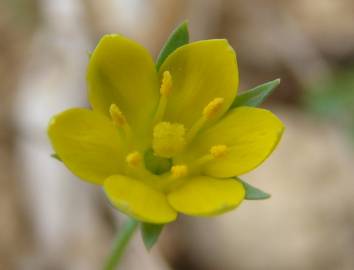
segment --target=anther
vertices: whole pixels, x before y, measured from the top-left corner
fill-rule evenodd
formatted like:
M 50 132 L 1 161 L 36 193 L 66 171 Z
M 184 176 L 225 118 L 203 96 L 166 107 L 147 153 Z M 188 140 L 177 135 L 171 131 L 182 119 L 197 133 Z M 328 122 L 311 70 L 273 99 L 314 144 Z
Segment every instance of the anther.
M 171 173 L 173 178 L 181 178 L 187 176 L 188 172 L 188 167 L 185 165 L 175 165 L 171 167 Z
M 141 154 L 139 152 L 135 151 L 136 152 L 133 152 L 127 155 L 126 160 L 126 161 L 130 167 L 137 167 L 141 164 L 142 158 Z
M 109 107 L 109 112 L 114 125 L 118 128 L 118 132 L 122 138 L 122 139 L 126 140 L 126 141 L 128 144 L 131 138 L 132 134 L 132 132 L 130 126 L 126 119 L 124 115 L 116 104 L 111 104 L 110 109 Z
M 224 98 L 215 98 L 204 108 L 203 113 L 204 117 L 208 119 L 210 119 L 212 118 L 219 113 L 221 109 L 224 102 Z
M 155 124 L 159 123 L 162 119 L 165 113 L 166 109 L 168 96 L 170 95 L 172 88 L 172 77 L 169 71 L 164 71 L 160 89 L 160 98 L 158 106 L 155 115 L 154 120 L 154 124 Z
M 228 147 L 225 145 L 215 145 L 210 148 L 210 154 L 215 158 L 220 158 L 224 156 L 228 153 Z
M 200 117 L 198 121 L 194 123 L 194 124 L 190 129 L 187 135 L 187 141 L 188 143 L 192 141 L 199 131 L 204 127 L 206 123 L 217 115 L 220 111 L 221 110 L 224 103 L 224 98 L 215 98 L 206 105 L 203 110 L 202 117 Z
M 109 111 L 113 122 L 117 127 L 121 127 L 125 125 L 126 123 L 126 119 L 122 112 L 120 111 L 119 107 L 115 104 L 111 104 Z
M 207 164 L 215 159 L 224 157 L 229 152 L 229 148 L 225 145 L 215 145 L 210 148 L 209 153 L 208 153 L 196 160 L 194 162 L 191 166 L 192 170 L 196 168 L 199 168 L 207 165 Z
M 167 96 L 171 93 L 172 83 L 172 77 L 169 71 L 164 71 L 161 85 L 160 90 L 160 94 L 163 96 Z

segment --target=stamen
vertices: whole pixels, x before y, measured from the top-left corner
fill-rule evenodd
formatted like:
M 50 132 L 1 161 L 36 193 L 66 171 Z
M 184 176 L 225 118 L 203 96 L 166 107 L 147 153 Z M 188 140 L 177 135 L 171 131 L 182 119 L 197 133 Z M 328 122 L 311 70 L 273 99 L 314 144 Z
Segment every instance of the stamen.
M 187 143 L 190 143 L 192 140 L 197 134 L 200 130 L 205 124 L 206 123 L 206 119 L 205 117 L 201 117 L 190 129 L 188 132 L 186 139 Z
M 118 129 L 119 127 L 119 132 L 122 137 L 123 138 L 129 141 L 130 137 L 131 139 L 131 133 L 132 135 L 131 129 L 124 115 L 116 104 L 111 104 L 109 111 L 110 113 L 111 118 L 114 124 Z
M 188 167 L 185 165 L 175 165 L 171 167 L 171 173 L 173 178 L 180 178 L 185 177 L 188 173 Z
M 159 123 L 162 119 L 164 115 L 166 109 L 168 96 L 171 94 L 172 86 L 172 77 L 169 71 L 164 71 L 160 89 L 160 98 L 158 106 L 155 115 L 154 122 L 155 124 Z
M 142 158 L 141 154 L 139 152 L 135 151 L 136 152 L 133 152 L 127 155 L 126 160 L 126 161 L 130 167 L 137 167 L 141 164 Z
M 143 157 L 140 152 L 136 151 L 129 153 L 126 157 L 126 161 L 128 166 L 127 169 L 127 173 L 135 178 L 146 179 L 146 181 L 151 181 L 153 184 L 154 180 L 156 180 L 154 175 L 149 172 L 145 167 L 145 165 L 143 161 Z
M 197 134 L 204 126 L 206 122 L 214 118 L 220 111 L 221 110 L 224 103 L 224 98 L 215 98 L 204 107 L 202 117 L 192 126 L 187 135 L 187 142 L 189 143 Z
M 220 158 L 224 156 L 228 153 L 228 147 L 225 145 L 215 145 L 210 148 L 210 154 L 215 158 Z
M 116 104 L 111 104 L 109 111 L 112 119 L 114 123 L 117 127 L 123 127 L 127 122 L 125 117 L 119 108 Z
M 191 166 L 191 170 L 195 170 L 201 167 L 206 165 L 209 162 L 215 159 L 221 158 L 225 156 L 229 151 L 229 148 L 225 145 L 215 145 L 210 148 L 209 153 L 201 157 L 194 162 Z
M 182 124 L 165 122 L 161 122 L 154 127 L 153 134 L 153 138 L 152 147 L 155 154 L 161 157 L 170 158 L 182 151 L 185 145 L 185 129 Z
M 170 95 L 172 86 L 172 77 L 169 71 L 164 71 L 161 85 L 160 90 L 161 97 L 162 96 L 166 96 Z
M 216 98 L 210 102 L 204 109 L 203 111 L 203 115 L 208 119 L 211 119 L 220 112 L 220 108 L 221 109 L 224 102 L 224 99 L 222 98 Z

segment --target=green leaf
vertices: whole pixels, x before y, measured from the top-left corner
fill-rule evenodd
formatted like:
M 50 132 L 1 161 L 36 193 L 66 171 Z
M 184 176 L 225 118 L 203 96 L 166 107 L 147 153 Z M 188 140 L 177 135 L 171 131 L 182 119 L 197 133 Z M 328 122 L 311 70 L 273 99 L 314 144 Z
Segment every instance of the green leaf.
M 167 57 L 175 50 L 179 47 L 184 45 L 188 43 L 189 41 L 188 22 L 184 21 L 175 29 L 169 37 L 165 44 L 161 50 L 156 62 L 157 71 L 160 67 Z
M 242 183 L 244 187 L 246 192 L 245 199 L 248 200 L 262 200 L 267 199 L 271 197 L 271 195 L 249 184 L 239 178 L 235 178 L 238 180 Z
M 260 105 L 273 91 L 280 83 L 280 79 L 278 79 L 262 84 L 244 92 L 237 96 L 229 109 L 234 108 L 240 106 L 247 106 L 256 107 Z
M 62 159 L 55 153 L 54 153 L 50 155 L 51 157 L 58 160 L 58 161 L 62 161 Z
M 142 223 L 141 229 L 143 241 L 145 245 L 145 247 L 149 250 L 152 248 L 157 241 L 160 234 L 161 233 L 164 226 L 163 224 L 158 224 Z

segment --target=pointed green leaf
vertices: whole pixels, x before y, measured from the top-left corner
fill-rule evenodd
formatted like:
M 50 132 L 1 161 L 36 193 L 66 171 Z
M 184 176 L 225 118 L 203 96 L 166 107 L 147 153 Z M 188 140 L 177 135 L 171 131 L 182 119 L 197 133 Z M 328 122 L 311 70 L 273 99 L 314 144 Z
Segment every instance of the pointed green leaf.
M 158 224 L 142 223 L 141 228 L 142 236 L 145 247 L 149 250 L 152 248 L 157 241 L 160 234 L 161 233 L 164 226 L 163 224 Z
M 55 153 L 54 153 L 50 155 L 51 157 L 58 160 L 58 161 L 62 161 L 60 157 Z
M 189 41 L 188 22 L 184 21 L 175 29 L 169 37 L 162 49 L 157 59 L 156 64 L 157 69 L 158 71 L 160 67 L 164 61 L 168 56 L 170 54 L 179 47 L 188 43 Z
M 245 199 L 248 200 L 262 200 L 267 199 L 271 197 L 271 195 L 249 184 L 239 178 L 235 178 L 238 180 L 243 184 L 246 192 Z
M 273 91 L 280 83 L 280 79 L 277 79 L 272 81 L 262 84 L 242 93 L 236 97 L 230 108 L 234 108 L 240 106 L 247 106 L 256 107 L 260 105 Z

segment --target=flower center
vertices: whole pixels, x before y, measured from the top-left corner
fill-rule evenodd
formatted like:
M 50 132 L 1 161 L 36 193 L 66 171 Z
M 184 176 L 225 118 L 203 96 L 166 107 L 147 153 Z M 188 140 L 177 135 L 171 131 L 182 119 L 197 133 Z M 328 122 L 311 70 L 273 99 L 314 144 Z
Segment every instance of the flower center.
M 170 158 L 174 156 L 182 151 L 186 143 L 185 138 L 185 129 L 182 124 L 165 122 L 160 122 L 154 127 L 153 134 L 152 148 L 156 154 L 161 157 Z
M 132 131 L 128 122 L 124 115 L 116 104 L 112 104 L 109 110 L 112 121 L 125 143 L 128 154 L 126 156 L 126 173 L 140 179 L 148 184 L 165 191 L 170 189 L 179 184 L 189 175 L 193 175 L 202 173 L 203 169 L 210 161 L 221 158 L 228 154 L 229 148 L 225 145 L 221 144 L 212 146 L 207 153 L 189 164 L 183 164 L 183 151 L 193 140 L 198 133 L 221 113 L 224 103 L 224 99 L 220 97 L 212 99 L 204 108 L 199 119 L 186 131 L 184 125 L 179 123 L 171 123 L 163 120 L 168 100 L 172 90 L 172 77 L 169 71 L 164 71 L 160 89 L 160 98 L 153 122 L 153 130 L 151 148 L 140 152 L 135 149 L 132 138 Z

